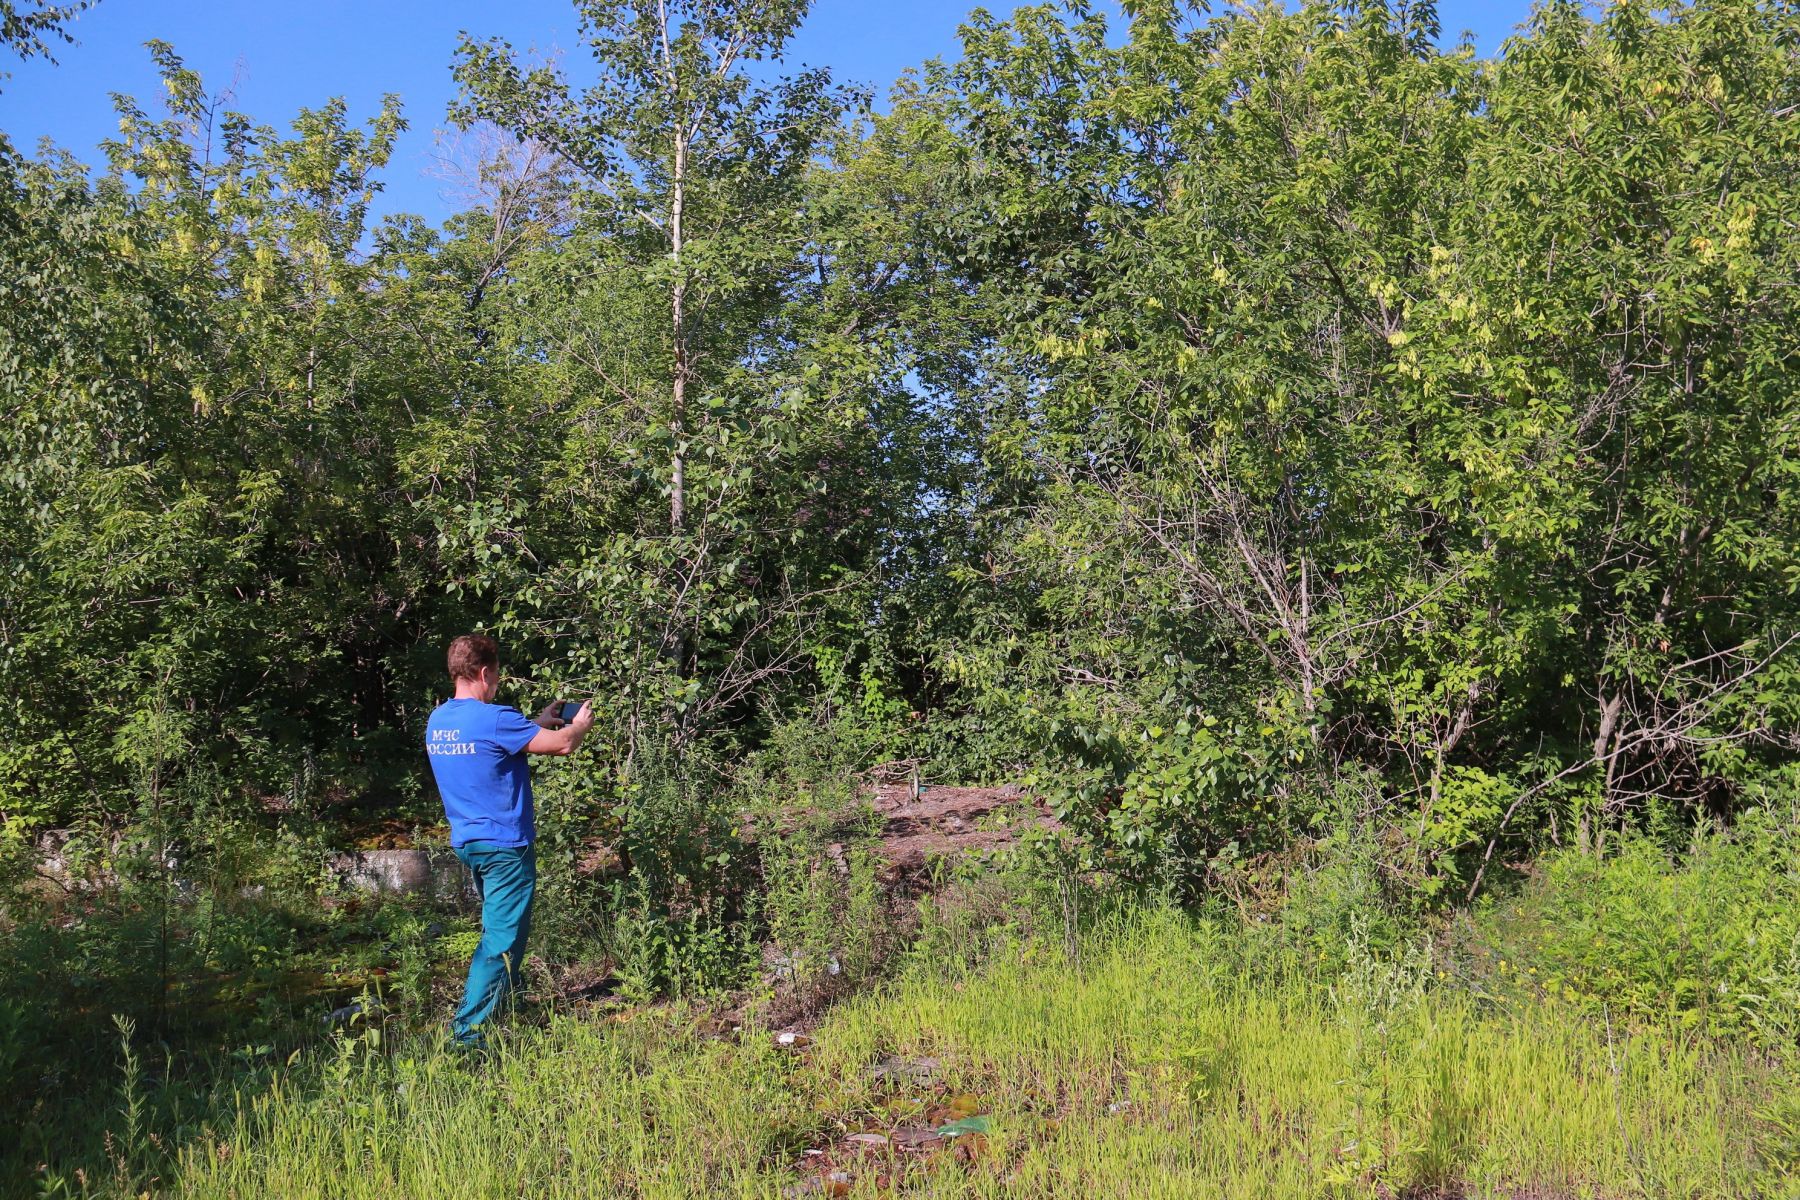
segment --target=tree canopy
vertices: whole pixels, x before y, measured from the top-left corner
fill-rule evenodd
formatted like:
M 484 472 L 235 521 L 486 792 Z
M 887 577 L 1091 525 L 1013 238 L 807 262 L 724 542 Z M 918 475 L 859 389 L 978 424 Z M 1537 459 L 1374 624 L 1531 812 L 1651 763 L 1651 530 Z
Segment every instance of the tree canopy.
M 1027 763 L 1098 861 L 1177 888 L 1345 812 L 1404 841 L 1427 894 L 1473 892 L 1499 848 L 1551 839 L 1597 844 L 1622 825 L 1721 815 L 1794 780 L 1800 519 L 1795 289 L 1800 203 L 1800 12 L 1777 2 L 1543 4 L 1492 59 L 1444 42 L 1431 4 L 1133 5 L 1119 29 L 1081 1 L 968 19 L 960 58 L 909 72 L 881 110 L 821 69 L 780 74 L 805 3 L 578 1 L 583 52 L 544 63 L 471 33 L 454 59 L 465 209 L 441 225 L 369 214 L 403 117 L 398 99 L 363 117 L 331 99 L 277 129 L 230 110 L 162 43 L 163 112 L 124 97 L 102 168 L 0 142 L 0 705 L 0 809 L 10 836 L 50 823 L 126 820 L 146 771 L 207 774 L 246 799 L 429 806 L 417 733 L 442 690 L 441 646 L 470 627 L 500 635 L 519 700 L 599 696 L 611 766 L 627 777 L 641 755 L 752 751 L 793 720 L 844 723 L 876 754 L 927 756 L 943 776 L 998 778 Z M 0 5 L 0 40 L 20 55 L 46 54 L 78 6 Z

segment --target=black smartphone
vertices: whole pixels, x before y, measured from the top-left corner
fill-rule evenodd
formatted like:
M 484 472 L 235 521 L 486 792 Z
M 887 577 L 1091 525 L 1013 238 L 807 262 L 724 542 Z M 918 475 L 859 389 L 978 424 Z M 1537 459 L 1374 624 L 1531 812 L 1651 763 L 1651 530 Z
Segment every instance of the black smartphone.
M 575 701 L 561 702 L 557 715 L 565 724 L 572 722 L 582 707 L 584 702 Z

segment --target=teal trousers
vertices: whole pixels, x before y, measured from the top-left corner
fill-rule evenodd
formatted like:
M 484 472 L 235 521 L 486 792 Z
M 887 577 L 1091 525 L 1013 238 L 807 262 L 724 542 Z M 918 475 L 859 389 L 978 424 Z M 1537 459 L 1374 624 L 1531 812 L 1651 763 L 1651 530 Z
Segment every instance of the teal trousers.
M 482 1027 L 521 982 L 524 953 L 529 932 L 536 879 L 534 847 L 508 847 L 472 840 L 454 851 L 473 876 L 482 902 L 482 936 L 471 960 L 463 1000 L 452 1022 L 452 1039 L 465 1046 L 480 1046 L 483 1042 Z

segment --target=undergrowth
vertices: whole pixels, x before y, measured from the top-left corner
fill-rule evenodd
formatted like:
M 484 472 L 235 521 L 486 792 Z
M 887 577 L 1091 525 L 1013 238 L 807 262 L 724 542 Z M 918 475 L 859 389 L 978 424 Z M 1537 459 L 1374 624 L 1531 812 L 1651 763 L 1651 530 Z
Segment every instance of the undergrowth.
M 152 1168 L 119 1167 L 116 1183 L 193 1196 L 779 1196 L 808 1177 L 807 1152 L 901 1120 L 921 1086 L 974 1099 L 990 1128 L 968 1151 L 893 1174 L 874 1162 L 846 1173 L 848 1194 L 874 1195 L 879 1174 L 892 1194 L 922 1196 L 1375 1196 L 1379 1195 L 1744 1196 L 1777 1194 L 1794 1165 L 1782 1137 L 1787 1079 L 1773 1060 L 1733 1043 L 1699 1038 L 1669 1022 L 1590 1021 L 1570 1006 L 1500 1007 L 1438 979 L 1425 945 L 1389 955 L 1353 939 L 1341 974 L 1321 980 L 1264 960 L 1268 948 L 1231 923 L 1154 908 L 1105 919 L 1081 935 L 1077 962 L 1052 927 L 1022 933 L 983 961 L 950 971 L 924 961 L 834 1007 L 801 1052 L 782 1048 L 755 1026 L 723 1037 L 705 1009 L 682 1003 L 519 1028 L 488 1062 L 453 1059 L 435 1041 L 340 1035 L 332 1048 L 233 1089 Z M 930 1084 L 871 1071 L 892 1062 L 930 1064 Z
M 916 1196 L 1780 1196 L 1800 1190 L 1800 1108 L 1792 1082 L 1800 996 L 1800 844 L 1791 819 L 1770 810 L 1685 840 L 1620 838 L 1606 855 L 1553 852 L 1477 908 L 1435 912 L 1389 887 L 1384 843 L 1351 829 L 1294 849 L 1184 909 L 1096 873 L 1067 834 L 1029 833 L 1016 853 L 938 865 L 917 904 L 889 894 L 866 814 L 848 793 L 807 820 L 712 835 L 755 866 L 737 913 L 687 903 L 688 875 L 634 870 L 614 886 L 645 889 L 595 910 L 618 1000 L 571 999 L 534 963 L 538 998 L 512 1020 L 491 1061 L 450 1057 L 437 1030 L 473 936 L 467 913 L 338 898 L 310 912 L 303 870 L 281 888 L 222 873 L 173 900 L 143 871 L 92 903 L 0 932 L 25 967 L 0 988 L 0 1072 L 15 1137 L 0 1189 L 73 1196 L 775 1196 L 819 1179 L 818 1162 L 849 1166 L 828 1188 Z M 989 1129 L 958 1152 L 910 1165 L 841 1162 L 845 1136 L 915 1119 L 946 1098 L 978 1108 Z M 127 945 L 166 950 L 171 968 L 209 986 L 167 992 L 168 1011 L 79 964 L 115 961 Z M 637 816 L 646 833 L 698 803 L 698 787 L 669 791 Z M 777 1046 L 771 1025 L 823 1012 L 804 1052 Z M 928 1085 L 903 1064 L 928 1062 Z

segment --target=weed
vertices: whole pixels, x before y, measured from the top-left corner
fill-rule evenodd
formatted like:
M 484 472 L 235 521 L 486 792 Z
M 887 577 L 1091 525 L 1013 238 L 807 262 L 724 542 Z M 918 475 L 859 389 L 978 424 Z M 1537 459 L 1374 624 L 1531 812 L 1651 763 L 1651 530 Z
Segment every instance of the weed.
M 1382 950 L 1365 938 L 1341 951 L 1351 967 L 1331 986 L 1230 970 L 1241 927 L 1156 910 L 1105 920 L 1084 934 L 1078 967 L 1070 963 L 1055 923 L 1032 935 L 1019 926 L 987 959 L 952 972 L 916 962 L 894 980 L 835 1005 L 800 1058 L 761 1037 L 710 1040 L 701 1009 L 679 1003 L 629 1011 L 603 1021 L 567 1016 L 510 1031 L 481 1065 L 448 1058 L 439 1039 L 397 1034 L 378 1019 L 353 1018 L 325 1049 L 220 1088 L 201 1119 L 179 1119 L 151 1101 L 140 1065 L 123 1076 L 114 1145 L 132 1148 L 117 1182 L 88 1175 L 90 1193 L 126 1195 L 156 1173 L 169 1195 L 378 1198 L 460 1195 L 769 1197 L 796 1185 L 805 1147 L 827 1144 L 870 1114 L 921 1110 L 868 1069 L 882 1060 L 932 1064 L 929 1087 L 988 1119 L 984 1139 L 940 1169 L 909 1176 L 905 1194 L 924 1197 L 1303 1197 L 1396 1194 L 1697 1195 L 1727 1197 L 1775 1194 L 1795 1169 L 1793 1092 L 1767 1062 L 1660 1026 L 1591 1023 L 1565 1004 L 1501 1011 L 1427 979 L 1421 949 Z M 39 1176 L 42 1186 L 82 1190 L 69 1164 L 54 1162 Z
M 803 1009 L 810 1010 L 830 996 L 840 994 L 871 976 L 884 962 L 895 940 L 894 923 L 879 875 L 880 859 L 869 841 L 821 843 L 818 836 L 804 829 L 785 834 L 771 833 L 759 842 L 762 870 L 761 913 L 768 941 L 764 959 L 772 972 L 772 982 L 790 990 Z
M 1487 921 L 1489 989 L 1502 993 L 1528 992 L 1599 1015 L 1603 1007 L 1630 1018 L 1668 1021 L 1710 1036 L 1749 1037 L 1770 1048 L 1791 1047 L 1800 1022 L 1800 846 L 1791 823 L 1759 810 L 1744 815 L 1729 835 L 1702 827 L 1688 850 L 1673 861 L 1662 847 L 1645 838 L 1625 838 L 1605 857 L 1570 850 L 1551 855 L 1517 900 L 1496 911 Z

